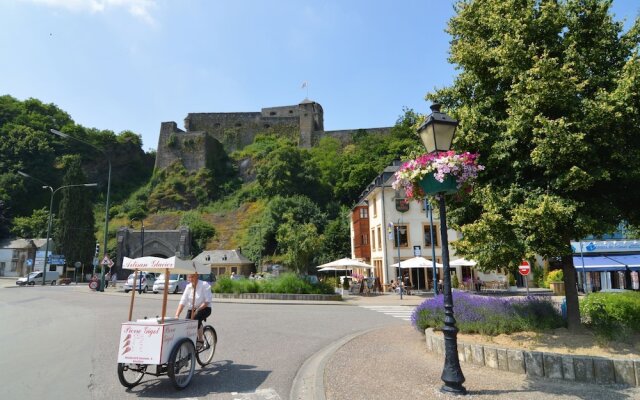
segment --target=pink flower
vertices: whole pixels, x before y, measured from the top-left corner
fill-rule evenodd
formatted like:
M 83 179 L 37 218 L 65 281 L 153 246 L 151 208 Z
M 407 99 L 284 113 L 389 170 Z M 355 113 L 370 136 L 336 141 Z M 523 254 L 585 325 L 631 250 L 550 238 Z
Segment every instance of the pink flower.
M 463 189 L 468 192 L 473 182 L 477 177 L 478 172 L 484 170 L 484 166 L 478 164 L 478 154 L 466 152 L 458 154 L 451 150 L 447 152 L 424 154 L 419 156 L 415 159 L 405 162 L 395 174 L 395 179 L 392 185 L 395 190 L 404 189 L 408 200 L 419 200 L 424 198 L 425 194 L 418 184 L 427 174 L 432 174 L 437 181 L 443 182 L 447 175 L 455 177 L 459 189 Z

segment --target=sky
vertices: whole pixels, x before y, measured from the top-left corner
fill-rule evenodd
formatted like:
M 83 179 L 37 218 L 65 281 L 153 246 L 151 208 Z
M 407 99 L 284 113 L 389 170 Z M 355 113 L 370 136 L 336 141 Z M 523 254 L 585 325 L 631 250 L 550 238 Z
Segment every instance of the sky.
M 297 104 L 307 97 L 323 106 L 325 130 L 353 129 L 393 126 L 405 107 L 427 114 L 430 106 L 424 99 L 427 92 L 452 84 L 458 71 L 447 61 L 450 37 L 445 31 L 448 20 L 454 15 L 452 0 L 49 0 L 0 0 L 0 95 L 8 94 L 20 100 L 36 98 L 46 103 L 53 103 L 71 115 L 75 122 L 89 128 L 108 129 L 118 133 L 127 129 L 142 135 L 144 150 L 156 149 L 161 122 L 174 121 L 183 129 L 183 119 L 191 112 L 258 112 L 261 108 Z M 626 19 L 628 26 L 638 14 L 640 3 L 636 0 L 614 0 L 613 11 L 617 19 Z

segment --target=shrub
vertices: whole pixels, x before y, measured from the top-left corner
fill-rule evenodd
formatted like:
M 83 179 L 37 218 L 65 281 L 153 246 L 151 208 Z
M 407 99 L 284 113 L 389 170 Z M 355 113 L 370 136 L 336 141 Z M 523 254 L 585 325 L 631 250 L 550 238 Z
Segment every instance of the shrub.
M 452 288 L 457 289 L 459 288 L 460 284 L 459 285 L 459 280 L 457 276 L 457 274 L 456 274 L 452 276 L 451 282 Z
M 619 337 L 623 337 L 631 333 L 640 333 L 640 293 L 634 292 L 624 292 L 622 293 L 591 293 L 580 303 L 580 311 L 585 323 L 593 329 L 597 335 L 606 339 L 611 339 Z
M 509 286 L 516 286 L 516 280 L 513 274 L 514 273 L 509 272 L 508 275 L 508 282 Z
M 564 282 L 563 270 L 559 269 L 558 270 L 550 271 L 548 274 L 545 282 L 547 287 L 549 287 L 551 283 L 556 282 Z
M 245 279 L 233 280 L 226 276 L 219 277 L 212 289 L 214 293 L 232 293 L 236 294 L 247 293 L 273 293 L 296 294 L 334 294 L 334 289 L 330 286 L 322 282 L 315 284 L 311 284 L 303 279 L 294 274 L 288 273 L 273 279 L 267 279 L 255 280 Z
M 523 299 L 505 299 L 475 295 L 465 292 L 453 291 L 455 317 L 457 321 L 457 326 L 462 333 L 478 333 L 488 335 L 494 335 L 529 330 L 537 331 L 545 329 L 561 327 L 564 323 L 559 313 L 549 300 L 530 297 Z M 441 329 L 444 325 L 444 297 L 441 295 L 425 301 L 415 309 L 412 315 L 412 323 L 416 329 L 422 332 L 427 328 Z

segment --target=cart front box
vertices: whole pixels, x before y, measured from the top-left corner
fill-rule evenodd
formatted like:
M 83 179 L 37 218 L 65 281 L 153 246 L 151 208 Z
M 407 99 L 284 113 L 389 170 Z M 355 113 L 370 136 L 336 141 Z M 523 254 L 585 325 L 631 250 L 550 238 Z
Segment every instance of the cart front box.
M 170 353 L 174 346 L 180 339 L 189 338 L 195 345 L 197 334 L 197 320 L 182 320 L 171 318 L 166 318 L 163 324 L 156 319 L 147 319 L 122 323 L 118 354 L 118 363 L 137 364 L 164 364 L 168 362 Z

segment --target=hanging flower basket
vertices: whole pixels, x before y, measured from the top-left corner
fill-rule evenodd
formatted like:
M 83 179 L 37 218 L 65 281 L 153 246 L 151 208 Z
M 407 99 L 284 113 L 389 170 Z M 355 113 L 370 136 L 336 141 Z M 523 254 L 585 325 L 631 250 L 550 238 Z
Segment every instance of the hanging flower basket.
M 423 179 L 418 182 L 419 187 L 423 190 L 425 194 L 449 193 L 453 193 L 457 191 L 458 184 L 454 176 L 450 175 L 446 175 L 442 183 L 435 179 L 434 174 L 427 174 Z
M 461 189 L 469 189 L 477 177 L 478 172 L 485 168 L 477 162 L 478 155 L 467 152 L 459 154 L 452 151 L 442 153 L 421 155 L 415 159 L 405 162 L 395 174 L 395 179 L 392 185 L 395 190 L 404 189 L 408 200 L 420 200 L 429 195 L 433 195 L 441 193 L 453 193 Z

